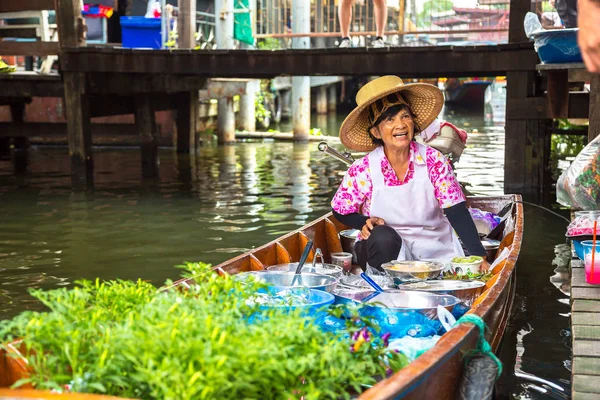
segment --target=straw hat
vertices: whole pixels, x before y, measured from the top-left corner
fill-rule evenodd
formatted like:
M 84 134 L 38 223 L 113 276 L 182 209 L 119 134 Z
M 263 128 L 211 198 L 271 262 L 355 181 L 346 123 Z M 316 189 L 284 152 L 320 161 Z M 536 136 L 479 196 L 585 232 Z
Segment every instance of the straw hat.
M 369 106 L 382 98 L 384 106 L 382 110 L 376 110 L 376 107 L 372 107 L 377 117 L 391 106 L 399 104 L 407 104 L 414 115 L 414 120 L 420 128 L 424 129 L 431 124 L 441 111 L 444 101 L 444 97 L 440 89 L 433 85 L 425 83 L 404 84 L 402 80 L 396 76 L 389 75 L 378 78 L 368 83 L 359 90 L 356 96 L 357 107 L 346 117 L 341 126 L 339 136 L 343 145 L 351 150 L 360 151 L 371 151 L 377 147 L 368 134 L 367 129 L 373 125 L 369 117 Z M 397 101 L 390 103 L 386 97 L 398 92 Z

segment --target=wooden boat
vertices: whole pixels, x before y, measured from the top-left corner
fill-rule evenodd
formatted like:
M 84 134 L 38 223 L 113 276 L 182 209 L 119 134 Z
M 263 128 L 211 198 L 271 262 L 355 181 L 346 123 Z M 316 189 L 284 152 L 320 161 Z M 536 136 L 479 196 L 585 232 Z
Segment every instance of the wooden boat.
M 361 395 L 359 399 L 376 400 L 403 398 L 410 399 L 455 399 L 463 369 L 462 355 L 464 351 L 475 348 L 479 330 L 472 325 L 462 324 L 444 335 L 434 347 L 422 355 L 408 366 L 387 379 L 381 381 Z M 497 213 L 505 207 L 512 205 L 510 215 L 507 219 L 498 254 L 505 248 L 510 249 L 508 257 L 494 268 L 494 276 L 488 281 L 482 294 L 474 301 L 471 312 L 481 317 L 489 328 L 486 337 L 495 352 L 498 347 L 510 315 L 516 285 L 515 267 L 520 251 L 523 234 L 523 211 L 520 195 L 506 195 L 504 196 L 471 198 L 467 200 L 469 206 Z M 214 269 L 221 273 L 235 274 L 240 272 L 264 269 L 268 266 L 299 261 L 302 251 L 309 240 L 313 240 L 314 246 L 308 260 L 312 260 L 315 248 L 321 248 L 326 262 L 331 262 L 330 254 L 342 251 L 339 232 L 349 228 L 328 214 L 298 230 L 285 235 L 271 242 L 218 265 Z M 0 352 L 0 387 L 10 386 L 20 378 L 26 376 L 26 365 Z M 187 286 L 189 279 L 183 279 L 174 283 L 173 287 Z M 66 394 L 66 398 L 81 399 L 81 394 Z M 44 392 L 39 392 L 38 398 L 44 398 Z

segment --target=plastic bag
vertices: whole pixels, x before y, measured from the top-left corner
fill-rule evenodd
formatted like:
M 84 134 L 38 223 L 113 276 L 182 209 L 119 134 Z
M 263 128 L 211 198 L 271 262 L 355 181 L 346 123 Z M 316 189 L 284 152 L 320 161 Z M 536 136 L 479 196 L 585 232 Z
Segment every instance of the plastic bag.
M 580 210 L 597 210 L 600 206 L 600 136 L 598 136 L 582 150 L 568 168 L 560 176 L 557 182 L 557 200 L 560 204 Z
M 536 14 L 531 12 L 527 12 L 524 19 L 524 27 L 525 33 L 528 38 L 532 39 L 535 34 L 545 31 L 542 26 L 541 22 Z
M 501 219 L 500 217 L 490 212 L 478 209 L 479 208 L 469 208 L 469 211 L 479 233 L 486 235 L 488 234 L 500 223 Z

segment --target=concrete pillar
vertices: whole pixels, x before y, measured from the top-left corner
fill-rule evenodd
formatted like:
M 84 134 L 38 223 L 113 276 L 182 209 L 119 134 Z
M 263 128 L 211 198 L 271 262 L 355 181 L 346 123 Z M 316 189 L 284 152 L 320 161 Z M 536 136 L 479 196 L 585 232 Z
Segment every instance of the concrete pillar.
M 291 102 L 291 97 L 292 95 L 291 90 L 284 90 L 280 92 L 281 108 L 281 118 L 284 119 L 288 119 L 290 118 L 292 113 Z
M 219 99 L 218 106 L 218 144 L 226 144 L 235 142 L 235 119 L 233 103 L 233 98 L 229 97 L 224 99 Z
M 233 19 L 234 15 L 232 11 L 234 10 L 234 0 L 215 0 L 215 10 L 216 14 L 215 23 L 215 36 L 217 47 L 217 49 L 233 49 L 234 45 L 233 32 L 234 23 Z
M 256 126 L 255 101 L 256 94 L 260 88 L 260 80 L 250 80 L 246 85 L 246 94 L 241 96 L 240 95 L 239 114 L 239 129 L 250 132 L 256 132 Z
M 327 86 L 324 85 L 317 88 L 316 110 L 317 114 L 326 114 L 328 110 L 327 95 Z
M 215 11 L 216 15 L 215 22 L 215 30 L 217 49 L 233 49 L 234 45 L 233 32 L 234 22 L 233 20 L 234 0 L 215 0 Z M 233 98 L 218 99 L 218 121 L 217 125 L 218 133 L 218 144 L 231 143 L 235 141 L 235 117 L 233 107 Z
M 292 98 L 293 130 L 294 140 L 308 140 L 310 128 L 310 77 L 307 76 L 303 77 L 292 77 Z M 310 2 L 303 0 L 292 0 L 292 31 L 294 34 L 301 33 L 310 33 Z M 292 40 L 292 49 L 310 49 L 310 37 L 294 37 Z
M 336 112 L 337 108 L 337 104 L 338 100 L 337 95 L 337 91 L 336 84 L 330 84 L 328 88 L 328 92 L 327 107 L 329 112 Z

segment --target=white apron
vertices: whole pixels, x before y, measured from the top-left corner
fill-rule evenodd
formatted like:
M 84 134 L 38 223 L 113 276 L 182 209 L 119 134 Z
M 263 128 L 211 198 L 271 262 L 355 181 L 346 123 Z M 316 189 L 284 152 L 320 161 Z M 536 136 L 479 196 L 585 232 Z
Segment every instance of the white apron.
M 386 186 L 381 168 L 381 161 L 385 155 L 382 145 L 368 155 L 373 188 L 370 215 L 382 218 L 397 231 L 403 241 L 398 260 L 435 260 L 448 263 L 454 256 L 464 256 L 464 252 L 458 238 L 444 214 L 435 195 L 434 187 L 429 178 L 426 162 L 426 146 L 418 144 L 418 154 L 413 154 L 414 176 L 409 182 L 399 186 Z M 417 162 L 417 158 L 420 153 L 423 162 Z

